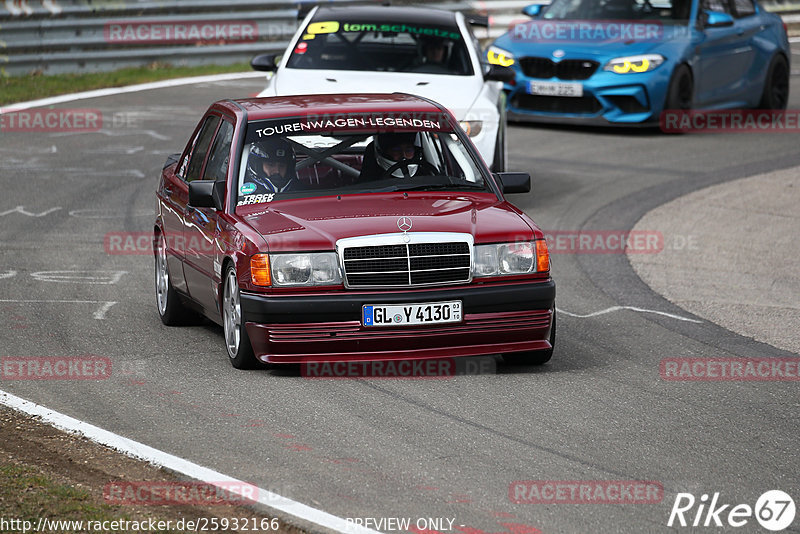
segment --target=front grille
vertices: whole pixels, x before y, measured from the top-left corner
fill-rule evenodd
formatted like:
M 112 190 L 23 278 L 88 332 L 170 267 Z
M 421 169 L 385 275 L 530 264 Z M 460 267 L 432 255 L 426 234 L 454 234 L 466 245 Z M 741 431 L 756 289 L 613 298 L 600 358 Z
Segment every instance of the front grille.
M 565 97 L 524 94 L 518 94 L 512 98 L 511 105 L 516 108 L 525 109 L 533 111 L 559 113 L 594 114 L 600 111 L 603 108 L 596 98 L 592 96 L 574 97 Z
M 413 286 L 469 282 L 471 275 L 471 248 L 468 242 L 433 242 L 396 245 L 355 246 L 343 249 L 344 274 L 349 287 L 381 286 Z
M 527 56 L 520 59 L 519 62 L 524 74 L 529 77 L 533 78 L 548 79 L 554 77 L 564 80 L 585 80 L 592 76 L 600 64 L 594 60 L 570 59 L 554 62 L 548 58 Z

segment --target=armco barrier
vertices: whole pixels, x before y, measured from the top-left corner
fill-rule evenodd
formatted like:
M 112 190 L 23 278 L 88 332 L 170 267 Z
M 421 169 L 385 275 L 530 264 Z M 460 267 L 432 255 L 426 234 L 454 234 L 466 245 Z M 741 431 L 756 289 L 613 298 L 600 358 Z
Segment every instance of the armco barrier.
M 145 65 L 157 62 L 178 65 L 225 64 L 247 61 L 257 54 L 283 50 L 298 26 L 298 9 L 306 8 L 312 4 L 276 0 L 0 0 L 0 68 L 4 74 L 18 75 L 36 72 L 49 73 L 106 71 L 128 66 Z M 472 5 L 458 0 L 440 0 L 430 6 L 455 10 L 468 10 Z M 330 0 L 321 4 L 331 5 L 360 5 L 379 4 L 376 0 Z M 394 2 L 400 5 L 410 2 Z
M 121 67 L 164 63 L 176 65 L 226 64 L 249 61 L 255 54 L 282 51 L 298 26 L 297 11 L 312 4 L 279 0 L 0 0 L 0 74 L 19 75 L 35 72 L 49 74 L 114 70 Z M 520 11 L 533 0 L 439 0 L 435 3 L 417 2 L 429 7 L 476 12 L 489 16 L 490 30 L 477 29 L 476 34 L 484 43 L 504 33 L 513 23 L 528 20 Z M 781 14 L 792 32 L 800 32 L 800 4 L 772 1 L 763 3 L 767 9 Z M 328 0 L 327 5 L 378 5 L 379 0 Z M 394 0 L 395 5 L 411 4 L 416 2 Z

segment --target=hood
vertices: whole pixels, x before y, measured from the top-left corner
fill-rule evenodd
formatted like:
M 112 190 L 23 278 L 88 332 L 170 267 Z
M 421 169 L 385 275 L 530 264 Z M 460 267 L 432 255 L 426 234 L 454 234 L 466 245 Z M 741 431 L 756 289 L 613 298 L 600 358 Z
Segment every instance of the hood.
M 398 219 L 405 216 L 411 219 L 412 227 L 408 232 L 454 232 L 472 234 L 477 244 L 531 239 L 535 234 L 527 219 L 508 203 L 497 199 L 493 194 L 443 194 L 409 193 L 407 197 L 396 194 L 367 194 L 330 197 L 285 200 L 239 208 L 238 214 L 266 239 L 270 252 L 319 251 L 334 250 L 337 239 L 378 234 L 399 233 Z
M 421 96 L 441 103 L 453 113 L 458 120 L 462 120 L 473 106 L 483 87 L 482 78 L 472 76 L 457 76 L 415 73 L 381 72 L 368 72 L 368 85 L 370 93 L 389 93 L 400 92 Z M 365 89 L 365 72 L 356 71 L 299 69 L 282 68 L 271 81 L 270 87 L 259 96 L 302 94 L 363 93 Z
M 553 51 L 560 50 L 565 51 L 564 58 L 578 58 L 593 59 L 602 63 L 615 57 L 662 52 L 683 45 L 688 46 L 691 39 L 688 27 L 680 26 L 662 25 L 656 38 L 640 40 L 635 39 L 621 40 L 579 40 L 563 39 L 542 40 L 527 38 L 533 35 L 527 23 L 521 23 L 494 41 L 493 45 L 511 52 L 517 57 L 529 56 L 552 57 Z M 587 21 L 541 21 L 537 24 L 549 22 L 556 24 L 563 24 L 567 27 L 583 24 Z

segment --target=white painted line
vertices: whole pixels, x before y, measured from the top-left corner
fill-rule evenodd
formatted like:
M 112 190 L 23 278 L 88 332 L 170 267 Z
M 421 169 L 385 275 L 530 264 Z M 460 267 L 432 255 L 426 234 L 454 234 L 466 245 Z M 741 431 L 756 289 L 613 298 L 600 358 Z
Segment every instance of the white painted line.
M 104 320 L 106 312 L 115 304 L 118 302 L 114 301 L 104 301 L 82 300 L 44 300 L 22 299 L 0 299 L 0 303 L 14 303 L 18 304 L 35 303 L 60 303 L 83 304 L 100 304 L 101 306 L 93 314 L 94 318 L 100 320 Z
M 60 207 L 55 207 L 40 213 L 36 214 L 25 210 L 24 206 L 17 206 L 13 209 L 7 210 L 3 212 L 0 212 L 0 216 L 5 216 L 14 213 L 19 213 L 31 217 L 41 217 L 49 214 L 61 209 Z
M 677 320 L 701 324 L 703 322 L 701 321 L 661 311 L 646 309 L 630 306 L 613 306 L 602 310 L 583 315 L 573 313 L 566 311 L 559 307 L 557 311 L 571 317 L 584 318 L 588 318 L 606 314 L 622 310 L 627 310 L 644 313 L 650 313 L 660 315 Z
M 71 283 L 111 285 L 116 284 L 124 275 L 128 273 L 127 271 L 42 271 L 29 274 L 36 280 L 46 282 Z
M 247 78 L 266 77 L 263 72 L 251 72 L 233 73 L 173 79 L 121 87 L 109 88 L 63 95 L 25 102 L 12 104 L 5 108 L 0 108 L 0 114 L 13 112 L 36 107 L 48 106 L 67 102 L 129 93 L 201 83 L 207 83 Z
M 0 404 L 39 418 L 57 428 L 81 435 L 95 442 L 112 448 L 127 455 L 176 472 L 208 484 L 222 488 L 228 492 L 250 498 L 252 494 L 244 495 L 252 489 L 251 485 L 216 471 L 116 434 L 85 422 L 68 416 L 0 390 Z M 258 502 L 274 509 L 311 523 L 343 533 L 362 534 L 380 534 L 375 531 L 320 510 L 303 504 L 258 487 Z
M 10 270 L 3 273 L 0 273 L 0 279 L 10 278 L 16 276 L 17 272 L 18 271 Z

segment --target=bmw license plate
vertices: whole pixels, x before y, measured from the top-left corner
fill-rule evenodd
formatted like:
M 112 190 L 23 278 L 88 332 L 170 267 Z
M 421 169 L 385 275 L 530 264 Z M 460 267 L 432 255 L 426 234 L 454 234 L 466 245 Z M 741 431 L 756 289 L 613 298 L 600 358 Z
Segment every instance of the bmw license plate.
M 397 326 L 427 324 L 435 324 L 459 322 L 462 320 L 462 301 L 448 301 L 417 304 L 385 305 L 363 305 L 362 310 L 362 323 L 364 327 Z
M 541 82 L 530 81 L 528 87 L 528 93 L 536 95 L 571 97 L 583 97 L 583 85 L 579 83 Z

